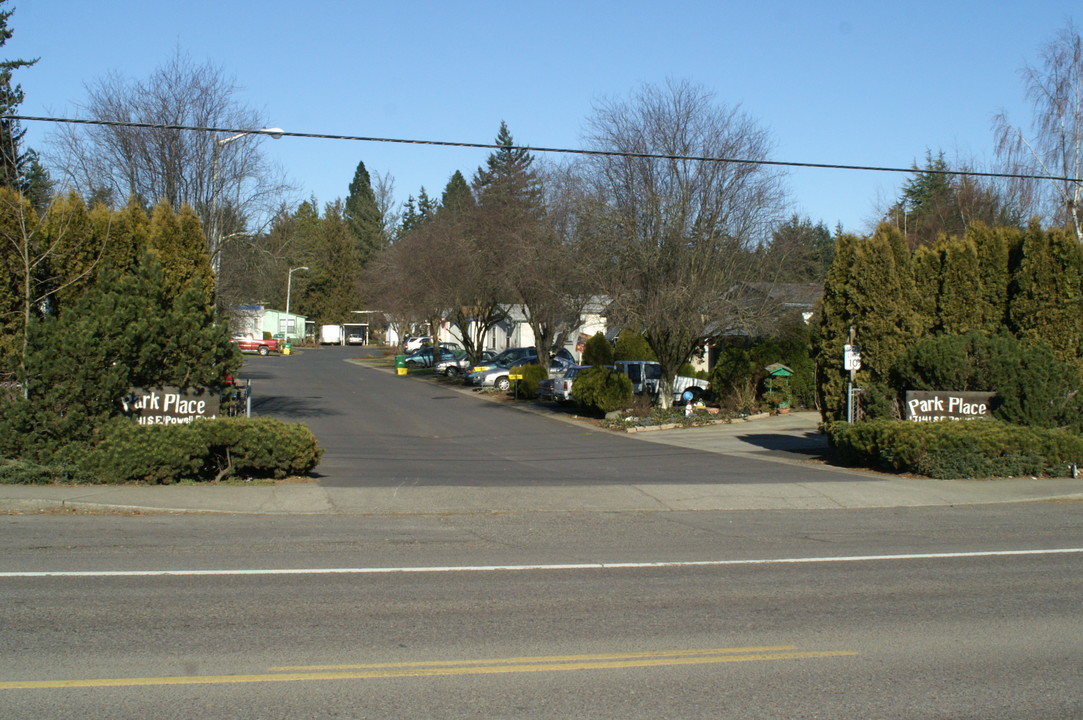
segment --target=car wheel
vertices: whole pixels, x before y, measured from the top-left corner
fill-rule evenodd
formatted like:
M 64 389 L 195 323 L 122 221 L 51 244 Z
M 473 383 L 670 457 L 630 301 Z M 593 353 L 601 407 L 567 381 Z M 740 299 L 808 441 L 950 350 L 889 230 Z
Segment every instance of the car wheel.
M 460 369 L 455 366 L 450 366 L 445 369 L 445 375 L 449 377 L 457 377 L 460 373 Z
M 266 345 L 262 345 L 258 347 L 258 354 L 262 356 L 267 356 L 269 353 L 269 349 Z
M 499 391 L 508 391 L 511 386 L 511 382 L 507 376 L 501 376 L 494 381 L 494 387 Z

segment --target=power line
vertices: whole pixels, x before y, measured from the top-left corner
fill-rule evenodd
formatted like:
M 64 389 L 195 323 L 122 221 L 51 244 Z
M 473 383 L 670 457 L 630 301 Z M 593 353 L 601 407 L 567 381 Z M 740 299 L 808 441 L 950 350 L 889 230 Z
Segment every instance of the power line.
M 901 173 L 910 174 L 919 173 L 953 176 L 1042 180 L 1083 183 L 1083 179 L 1062 176 L 946 169 L 924 169 L 881 166 L 802 162 L 634 152 L 525 146 L 511 146 L 511 148 L 530 152 L 615 157 L 774 166 L 782 167 Z M 267 135 L 314 139 L 403 144 L 482 149 L 504 149 L 508 146 L 489 143 L 392 138 L 296 132 L 262 129 L 219 128 L 170 124 L 15 115 L 4 115 L 2 119 L 9 120 L 75 124 L 212 133 Z

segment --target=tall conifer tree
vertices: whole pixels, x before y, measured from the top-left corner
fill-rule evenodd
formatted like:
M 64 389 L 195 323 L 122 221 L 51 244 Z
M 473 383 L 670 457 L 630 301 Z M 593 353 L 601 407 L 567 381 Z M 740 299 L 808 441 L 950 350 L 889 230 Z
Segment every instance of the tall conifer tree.
M 351 233 L 356 239 L 360 261 L 363 266 L 386 245 L 383 235 L 383 222 L 372 186 L 370 176 L 363 162 L 359 162 L 352 182 L 349 187 L 349 194 L 344 205 L 344 217 Z
M 30 180 L 35 178 L 37 185 L 47 181 L 41 178 L 43 171 L 33 151 L 23 151 L 22 144 L 25 132 L 17 120 L 0 119 L 0 185 L 12 188 L 24 193 L 30 189 Z M 0 116 L 16 115 L 18 107 L 24 99 L 24 94 L 19 84 L 12 84 L 14 70 L 33 66 L 38 60 L 0 60 Z M 14 11 L 0 9 L 0 47 L 4 46 L 14 33 L 7 23 Z M 9 0 L 0 0 L 1 9 Z

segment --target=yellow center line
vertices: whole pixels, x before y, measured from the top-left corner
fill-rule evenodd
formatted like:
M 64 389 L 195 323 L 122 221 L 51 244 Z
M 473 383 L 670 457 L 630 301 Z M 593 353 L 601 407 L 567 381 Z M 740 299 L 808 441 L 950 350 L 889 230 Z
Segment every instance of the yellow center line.
M 513 657 L 508 658 L 442 661 L 429 661 L 398 663 L 292 666 L 272 667 L 269 672 L 304 671 L 348 670 L 458 666 L 535 663 L 571 662 L 649 658 L 664 658 L 685 656 L 788 651 L 797 649 L 796 645 L 775 646 L 664 651 L 634 652 L 610 654 L 591 654 L 559 656 Z
M 189 685 L 205 684 L 272 683 L 324 680 L 343 680 L 546 672 L 695 665 L 774 660 L 839 657 L 858 655 L 850 651 L 795 651 L 786 646 L 783 652 L 758 652 L 761 648 L 734 649 L 721 651 L 728 654 L 711 654 L 719 651 L 690 651 L 666 653 L 638 653 L 609 656 L 572 656 L 548 658 L 510 658 L 504 661 L 464 661 L 443 666 L 431 666 L 427 663 L 412 663 L 360 666 L 368 669 L 262 674 L 87 679 L 0 682 L 0 690 Z M 507 663 L 491 665 L 467 665 L 479 662 Z

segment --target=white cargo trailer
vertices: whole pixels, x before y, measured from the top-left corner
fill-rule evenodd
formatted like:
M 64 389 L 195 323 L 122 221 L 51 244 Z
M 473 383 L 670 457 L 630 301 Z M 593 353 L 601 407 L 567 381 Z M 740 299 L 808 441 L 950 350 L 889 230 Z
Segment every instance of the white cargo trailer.
M 322 325 L 320 335 L 320 344 L 327 344 L 342 345 L 344 341 L 344 330 L 342 325 Z

